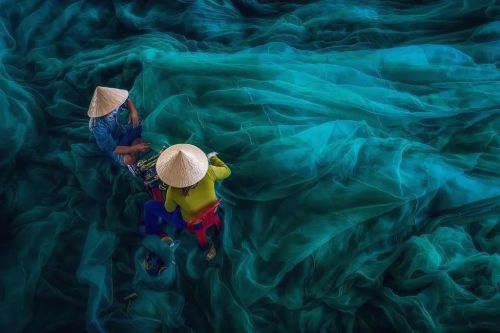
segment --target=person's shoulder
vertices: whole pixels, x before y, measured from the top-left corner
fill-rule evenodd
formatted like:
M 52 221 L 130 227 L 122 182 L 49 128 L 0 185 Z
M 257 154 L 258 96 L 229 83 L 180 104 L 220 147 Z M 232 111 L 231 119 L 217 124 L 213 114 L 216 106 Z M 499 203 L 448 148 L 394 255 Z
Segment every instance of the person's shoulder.
M 97 117 L 89 120 L 89 127 L 91 131 L 100 130 L 104 128 L 105 127 L 105 123 L 103 119 L 102 118 L 104 117 Z
M 179 195 L 180 191 L 180 189 L 169 186 L 168 191 L 167 189 L 167 194 L 172 197 L 175 197 Z
M 213 180 L 217 179 L 216 178 L 216 176 L 215 169 L 216 171 L 216 166 L 213 165 L 209 165 L 207 173 L 207 177 L 208 177 Z

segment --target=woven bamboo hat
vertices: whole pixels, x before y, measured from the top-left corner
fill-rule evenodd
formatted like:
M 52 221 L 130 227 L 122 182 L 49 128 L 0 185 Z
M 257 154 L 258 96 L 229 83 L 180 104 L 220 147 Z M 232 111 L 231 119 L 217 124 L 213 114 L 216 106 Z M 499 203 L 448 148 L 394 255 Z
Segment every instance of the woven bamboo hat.
M 95 90 L 89 107 L 88 114 L 89 117 L 99 117 L 104 116 L 110 113 L 126 101 L 128 97 L 128 91 L 126 90 L 98 86 Z
M 161 153 L 156 163 L 156 170 L 159 177 L 165 184 L 177 188 L 183 188 L 191 186 L 197 183 L 206 175 L 208 168 L 208 159 L 203 151 L 194 145 L 186 144 L 178 144 L 169 147 Z

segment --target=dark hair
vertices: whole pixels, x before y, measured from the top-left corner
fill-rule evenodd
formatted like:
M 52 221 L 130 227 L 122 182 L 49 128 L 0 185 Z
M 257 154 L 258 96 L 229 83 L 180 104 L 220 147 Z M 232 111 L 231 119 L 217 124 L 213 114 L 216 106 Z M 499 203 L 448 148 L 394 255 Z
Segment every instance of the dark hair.
M 193 185 L 188 187 L 182 188 L 180 189 L 182 194 L 184 197 L 188 196 L 190 190 L 194 188 L 199 184 L 197 183 Z

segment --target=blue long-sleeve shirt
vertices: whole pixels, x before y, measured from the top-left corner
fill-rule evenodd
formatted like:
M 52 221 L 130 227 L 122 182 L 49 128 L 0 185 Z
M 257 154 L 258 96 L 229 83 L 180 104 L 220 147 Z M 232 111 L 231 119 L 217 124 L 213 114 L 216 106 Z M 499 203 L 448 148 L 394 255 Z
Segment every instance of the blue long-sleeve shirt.
M 128 114 L 129 110 L 126 102 L 114 110 L 109 114 L 104 116 L 90 119 L 89 124 L 89 128 L 96 140 L 97 144 L 100 149 L 114 160 L 123 166 L 123 155 L 117 154 L 114 151 L 117 146 L 122 145 L 131 145 L 133 140 L 141 136 L 142 127 L 140 126 L 133 128 L 132 124 L 128 124 Z

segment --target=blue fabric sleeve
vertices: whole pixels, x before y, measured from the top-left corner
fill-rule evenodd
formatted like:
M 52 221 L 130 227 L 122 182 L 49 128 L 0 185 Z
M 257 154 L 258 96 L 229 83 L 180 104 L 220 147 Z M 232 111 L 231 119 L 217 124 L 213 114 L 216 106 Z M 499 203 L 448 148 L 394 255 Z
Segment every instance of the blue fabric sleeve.
M 97 124 L 93 129 L 93 133 L 96 140 L 97 144 L 102 151 L 109 153 L 113 153 L 117 145 L 110 132 L 106 126 L 103 126 L 99 124 Z

